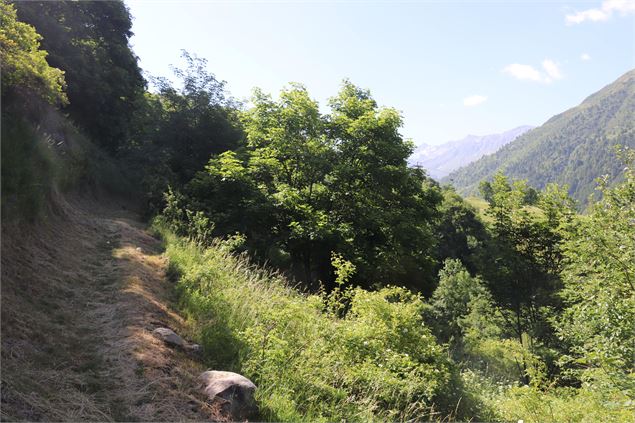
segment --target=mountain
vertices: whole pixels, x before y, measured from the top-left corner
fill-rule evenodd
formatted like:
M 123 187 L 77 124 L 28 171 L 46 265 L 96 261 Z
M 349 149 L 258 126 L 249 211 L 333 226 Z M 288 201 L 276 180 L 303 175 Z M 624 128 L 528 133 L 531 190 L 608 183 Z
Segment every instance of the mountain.
M 588 97 L 579 105 L 553 117 L 541 126 L 526 133 L 497 151 L 453 172 L 442 180 L 455 186 L 458 192 L 464 195 L 476 194 L 480 180 L 490 179 L 498 170 L 515 179 L 527 179 L 530 185 L 542 189 L 548 183 L 568 184 L 571 196 L 584 205 L 596 186 L 596 178 L 607 174 L 610 183 L 615 182 L 623 166 L 615 155 L 614 146 L 618 144 L 635 148 L 635 70 L 631 70 L 609 85 Z
M 428 170 L 429 174 L 434 178 L 438 179 L 447 175 L 454 170 L 459 168 L 479 159 L 485 155 L 492 154 L 502 147 L 515 139 L 532 128 L 531 126 L 521 126 L 502 133 L 481 136 L 471 135 L 459 140 L 452 141 L 439 145 L 430 145 L 424 144 L 418 147 L 409 160 L 410 165 L 418 165 Z

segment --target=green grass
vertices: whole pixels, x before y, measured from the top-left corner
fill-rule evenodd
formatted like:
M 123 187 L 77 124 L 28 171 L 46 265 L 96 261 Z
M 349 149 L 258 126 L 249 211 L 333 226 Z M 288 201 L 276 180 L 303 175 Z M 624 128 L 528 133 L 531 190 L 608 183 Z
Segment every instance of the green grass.
M 203 345 L 206 364 L 214 369 L 236 371 L 253 380 L 258 386 L 257 395 L 262 419 L 272 421 L 374 421 L 437 420 L 474 412 L 466 398 L 461 399 L 462 391 L 445 348 L 439 345 L 422 319 L 424 303 L 421 298 L 401 288 L 390 287 L 374 292 L 352 289 L 332 294 L 304 294 L 291 287 L 281 276 L 252 265 L 246 257 L 233 255 L 226 244 L 219 242 L 205 249 L 175 236 L 159 221 L 153 226 L 164 238 L 172 276 L 176 278 L 181 310 L 188 318 L 197 341 Z M 349 309 L 344 317 L 339 317 L 342 307 Z

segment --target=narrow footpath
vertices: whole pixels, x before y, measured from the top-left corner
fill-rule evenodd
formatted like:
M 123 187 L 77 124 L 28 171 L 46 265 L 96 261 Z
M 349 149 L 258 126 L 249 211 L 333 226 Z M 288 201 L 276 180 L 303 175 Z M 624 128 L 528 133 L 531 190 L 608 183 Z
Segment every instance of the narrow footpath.
M 161 242 L 149 234 L 136 215 L 114 200 L 105 205 L 96 201 L 60 199 L 46 211 L 46 217 L 39 224 L 2 227 L 1 388 L 1 420 L 6 421 L 193 421 L 223 420 L 219 413 L 208 405 L 199 393 L 196 378 L 205 369 L 191 352 L 170 348 L 151 333 L 156 327 L 169 327 L 187 339 L 187 329 L 182 318 L 171 308 L 173 291 L 166 275 L 166 260 L 162 253 Z

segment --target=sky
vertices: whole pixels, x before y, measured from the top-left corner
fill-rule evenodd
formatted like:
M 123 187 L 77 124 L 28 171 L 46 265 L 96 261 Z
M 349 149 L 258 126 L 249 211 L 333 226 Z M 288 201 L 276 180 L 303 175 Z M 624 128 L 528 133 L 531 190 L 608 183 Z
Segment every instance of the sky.
M 404 123 L 401 134 L 419 144 L 438 144 L 467 136 L 497 133 L 523 125 L 540 125 L 552 116 L 578 104 L 588 96 L 635 67 L 635 0 L 535 1 L 494 0 L 482 1 L 457 0 L 365 1 L 316 0 L 312 1 L 179 1 L 125 0 L 133 17 L 133 35 L 131 43 L 143 70 L 153 76 L 171 77 L 170 65 L 182 64 L 180 56 L 182 49 L 208 60 L 208 70 L 223 81 L 233 98 L 248 100 L 255 86 L 276 97 L 288 82 L 301 82 L 328 113 L 327 100 L 338 92 L 343 79 L 347 78 L 357 85 L 369 89 L 380 106 L 392 107 L 402 112 Z

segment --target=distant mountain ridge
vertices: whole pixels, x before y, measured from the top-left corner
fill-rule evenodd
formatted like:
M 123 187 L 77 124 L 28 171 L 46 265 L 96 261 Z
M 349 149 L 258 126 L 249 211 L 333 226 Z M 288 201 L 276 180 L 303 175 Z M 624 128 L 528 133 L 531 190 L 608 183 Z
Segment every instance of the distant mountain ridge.
M 541 126 L 530 131 L 493 154 L 482 158 L 453 172 L 441 181 L 455 185 L 458 192 L 464 195 L 476 194 L 480 180 L 490 179 L 498 170 L 515 179 L 527 179 L 530 185 L 542 189 L 549 183 L 567 184 L 572 197 L 584 205 L 596 188 L 596 178 L 608 174 L 610 184 L 616 181 L 623 166 L 614 154 L 616 144 L 635 148 L 635 70 L 631 70 L 612 83 L 586 98 L 581 104 L 553 117 Z
M 479 136 L 475 135 L 469 135 L 462 139 L 452 141 L 439 145 L 431 145 L 423 144 L 417 148 L 409 159 L 409 163 L 414 166 L 417 165 L 426 169 L 433 178 L 439 179 L 449 174 L 450 172 L 479 159 L 485 155 L 491 154 L 534 127 L 525 125 L 510 130 L 502 133 Z

